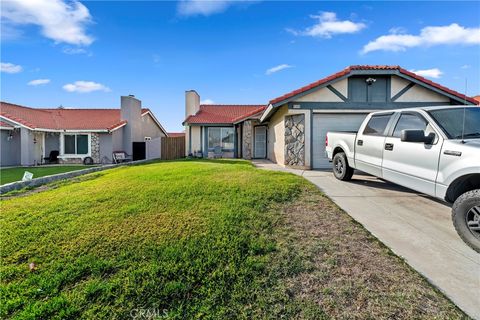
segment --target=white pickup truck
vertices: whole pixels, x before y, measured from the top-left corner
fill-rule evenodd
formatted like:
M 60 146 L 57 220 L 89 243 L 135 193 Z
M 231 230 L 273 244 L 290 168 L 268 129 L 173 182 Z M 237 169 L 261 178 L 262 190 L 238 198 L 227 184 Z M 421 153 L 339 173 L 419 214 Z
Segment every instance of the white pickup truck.
M 355 169 L 434 197 L 452 204 L 452 217 L 453 223 L 460 237 L 476 251 L 480 253 L 480 107 L 452 106 L 424 107 L 376 112 L 368 115 L 357 133 L 347 132 L 328 132 L 326 139 L 326 155 L 333 164 L 333 172 L 336 178 L 345 181 L 350 180 Z

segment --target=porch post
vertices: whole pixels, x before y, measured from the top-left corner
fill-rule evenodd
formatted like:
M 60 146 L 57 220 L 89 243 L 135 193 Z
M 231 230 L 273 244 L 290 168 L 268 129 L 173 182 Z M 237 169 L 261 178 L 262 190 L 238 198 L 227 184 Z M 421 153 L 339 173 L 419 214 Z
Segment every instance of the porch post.
M 23 166 L 28 166 L 32 164 L 33 164 L 31 160 L 31 155 L 33 155 L 33 151 L 34 145 L 33 143 L 32 132 L 28 129 L 22 127 L 20 130 L 20 164 Z

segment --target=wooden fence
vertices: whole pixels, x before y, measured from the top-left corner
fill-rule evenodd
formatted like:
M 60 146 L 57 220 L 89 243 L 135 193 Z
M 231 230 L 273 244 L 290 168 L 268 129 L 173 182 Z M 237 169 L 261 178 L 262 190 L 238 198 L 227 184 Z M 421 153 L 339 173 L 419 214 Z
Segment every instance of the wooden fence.
M 185 156 L 185 137 L 181 136 L 182 137 L 162 137 L 161 142 L 161 160 L 172 160 L 186 157 Z

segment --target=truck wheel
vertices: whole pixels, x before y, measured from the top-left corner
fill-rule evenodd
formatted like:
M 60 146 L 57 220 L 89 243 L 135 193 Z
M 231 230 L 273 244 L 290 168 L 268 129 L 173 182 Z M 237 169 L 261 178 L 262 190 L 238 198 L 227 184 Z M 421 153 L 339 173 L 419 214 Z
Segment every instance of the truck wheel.
M 353 173 L 354 170 L 348 164 L 346 156 L 344 152 L 340 152 L 336 154 L 335 155 L 333 159 L 333 170 L 334 176 L 338 179 L 344 181 L 348 181 L 352 179 Z
M 467 244 L 476 251 L 480 253 L 480 189 L 476 189 L 465 193 L 456 199 L 452 208 L 452 217 L 453 223 L 457 232 L 465 243 Z

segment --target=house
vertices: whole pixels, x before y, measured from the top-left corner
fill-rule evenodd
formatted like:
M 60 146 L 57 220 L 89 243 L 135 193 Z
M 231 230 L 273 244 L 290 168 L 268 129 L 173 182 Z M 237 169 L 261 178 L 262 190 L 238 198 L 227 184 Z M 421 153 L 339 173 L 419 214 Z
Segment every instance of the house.
M 1 138 L 0 143 L 1 155 L 0 166 L 33 165 L 44 163 L 44 158 L 49 156 L 51 151 L 59 151 L 59 163 L 82 163 L 86 157 L 92 158 L 94 163 L 111 163 L 113 151 L 124 151 L 135 160 L 145 158 L 145 141 L 160 137 L 168 136 L 166 132 L 150 110 L 141 106 L 141 101 L 132 96 L 121 96 L 121 109 L 76 109 L 64 108 L 48 109 L 32 108 L 4 102 L 0 103 L 0 124 Z
M 265 158 L 282 165 L 306 169 L 318 169 L 331 167 L 325 155 L 325 140 L 327 132 L 336 130 L 349 131 L 356 131 L 368 113 L 378 110 L 433 105 L 446 105 L 479 104 L 476 100 L 417 75 L 398 66 L 366 66 L 350 66 L 341 71 L 271 100 L 267 105 L 200 105 L 200 96 L 194 91 L 187 91 L 185 107 L 186 146 L 187 154 L 192 154 L 197 150 L 203 157 L 208 157 L 216 147 L 223 151 L 223 157 L 232 158 Z

